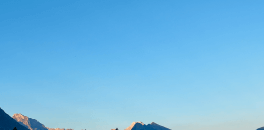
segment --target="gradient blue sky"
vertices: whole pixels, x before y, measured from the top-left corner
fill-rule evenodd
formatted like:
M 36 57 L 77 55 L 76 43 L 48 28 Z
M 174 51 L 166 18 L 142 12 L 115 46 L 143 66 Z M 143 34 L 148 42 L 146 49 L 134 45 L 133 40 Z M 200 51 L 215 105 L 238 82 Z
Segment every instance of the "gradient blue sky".
M 151 0 L 31 0 L 22 1 L 10 0 L 0 0 L 0 107 L 12 116 L 15 113 L 20 113 L 38 120 L 49 127 L 59 127 L 94 130 L 107 130 L 117 127 L 122 130 L 127 127 L 134 121 L 142 121 L 146 123 L 156 122 L 174 130 L 236 130 L 253 130 L 264 125 L 264 32 L 264 0 L 247 0 L 196 1 L 183 1 L 169 0 L 165 1 Z

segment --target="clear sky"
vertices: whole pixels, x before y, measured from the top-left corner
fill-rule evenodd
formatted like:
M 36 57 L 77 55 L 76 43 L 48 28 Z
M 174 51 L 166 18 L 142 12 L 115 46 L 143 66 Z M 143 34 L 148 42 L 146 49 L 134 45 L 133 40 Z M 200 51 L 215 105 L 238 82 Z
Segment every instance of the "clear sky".
M 15 113 L 21 113 L 37 120 L 49 127 L 69 128 L 95 130 L 109 130 L 117 127 L 122 130 L 127 127 L 134 121 L 141 121 L 147 123 L 155 122 L 174 130 L 253 130 L 264 125 L 264 36 L 264 0 L 228 0 L 214 1 L 210 0 L 198 1 L 186 0 L 182 1 L 172 0 L 68 0 L 0 0 L 0 107 L 6 111 L 11 116 Z

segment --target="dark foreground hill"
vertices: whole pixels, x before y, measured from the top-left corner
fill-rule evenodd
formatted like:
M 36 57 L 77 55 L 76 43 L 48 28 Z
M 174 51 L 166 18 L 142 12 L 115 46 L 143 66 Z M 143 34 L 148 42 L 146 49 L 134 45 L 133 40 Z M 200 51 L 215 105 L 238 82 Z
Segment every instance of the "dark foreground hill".
M 15 126 L 17 129 L 18 130 L 30 130 L 20 124 L 15 120 L 12 118 L 7 114 L 0 108 L 0 130 L 13 130 Z

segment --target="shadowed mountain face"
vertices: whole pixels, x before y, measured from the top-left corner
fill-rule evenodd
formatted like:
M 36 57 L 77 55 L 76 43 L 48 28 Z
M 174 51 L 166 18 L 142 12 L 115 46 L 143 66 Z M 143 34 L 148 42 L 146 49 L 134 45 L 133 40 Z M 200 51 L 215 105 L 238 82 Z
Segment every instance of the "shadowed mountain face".
M 28 117 L 21 114 L 15 114 L 13 115 L 13 119 L 14 119 L 21 124 L 27 127 L 28 129 L 33 130 L 72 130 L 74 129 L 55 128 L 50 128 L 46 127 L 42 124 L 36 120 L 31 118 L 28 118 Z
M 257 130 L 264 130 L 264 127 L 260 127 L 262 128 L 258 128 Z
M 147 125 L 147 126 L 152 128 L 156 130 L 171 130 L 167 128 L 157 124 L 155 122 L 151 122 L 153 123 Z
M 13 130 L 15 126 L 17 129 L 18 130 L 30 130 L 28 129 L 24 126 L 23 126 L 17 122 L 17 121 L 12 118 L 7 114 L 0 108 L 0 130 Z
M 124 130 L 171 130 L 167 128 L 157 124 L 153 122 L 151 124 L 145 125 L 144 123 L 140 122 L 134 122 L 130 125 L 132 126 L 130 126 Z

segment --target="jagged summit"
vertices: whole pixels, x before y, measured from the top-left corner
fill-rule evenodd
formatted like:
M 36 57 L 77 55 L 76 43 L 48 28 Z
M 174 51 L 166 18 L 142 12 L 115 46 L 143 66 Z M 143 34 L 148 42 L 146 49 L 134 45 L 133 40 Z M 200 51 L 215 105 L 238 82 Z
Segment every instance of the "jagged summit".
M 151 125 L 159 125 L 157 123 L 153 122 L 152 121 Z
M 35 119 L 29 118 L 28 117 L 21 114 L 14 114 L 13 116 L 13 120 L 14 119 L 22 125 L 26 126 L 28 129 L 33 130 L 47 130 L 49 129 L 45 127 L 45 126 Z
M 131 129 L 135 130 L 133 129 L 139 129 L 143 127 L 144 126 L 146 125 L 142 122 L 140 121 L 138 122 L 134 122 L 127 128 L 124 130 L 133 130 Z
M 126 130 L 171 130 L 158 124 L 154 122 L 153 122 L 150 124 L 146 125 L 142 122 L 133 122 L 130 126 L 125 129 Z
M 21 114 L 14 114 L 13 117 L 13 119 L 17 120 L 16 121 L 30 130 L 66 130 L 63 128 L 49 128 L 44 125 L 35 119 L 30 118 Z M 65 129 L 68 130 L 73 130 L 71 129 Z
M 17 113 L 13 114 L 13 116 L 24 116 L 24 115 L 20 113 Z
M 138 123 L 142 125 L 146 125 L 142 122 L 140 121 L 136 122 L 133 122 L 132 125 L 134 125 Z

